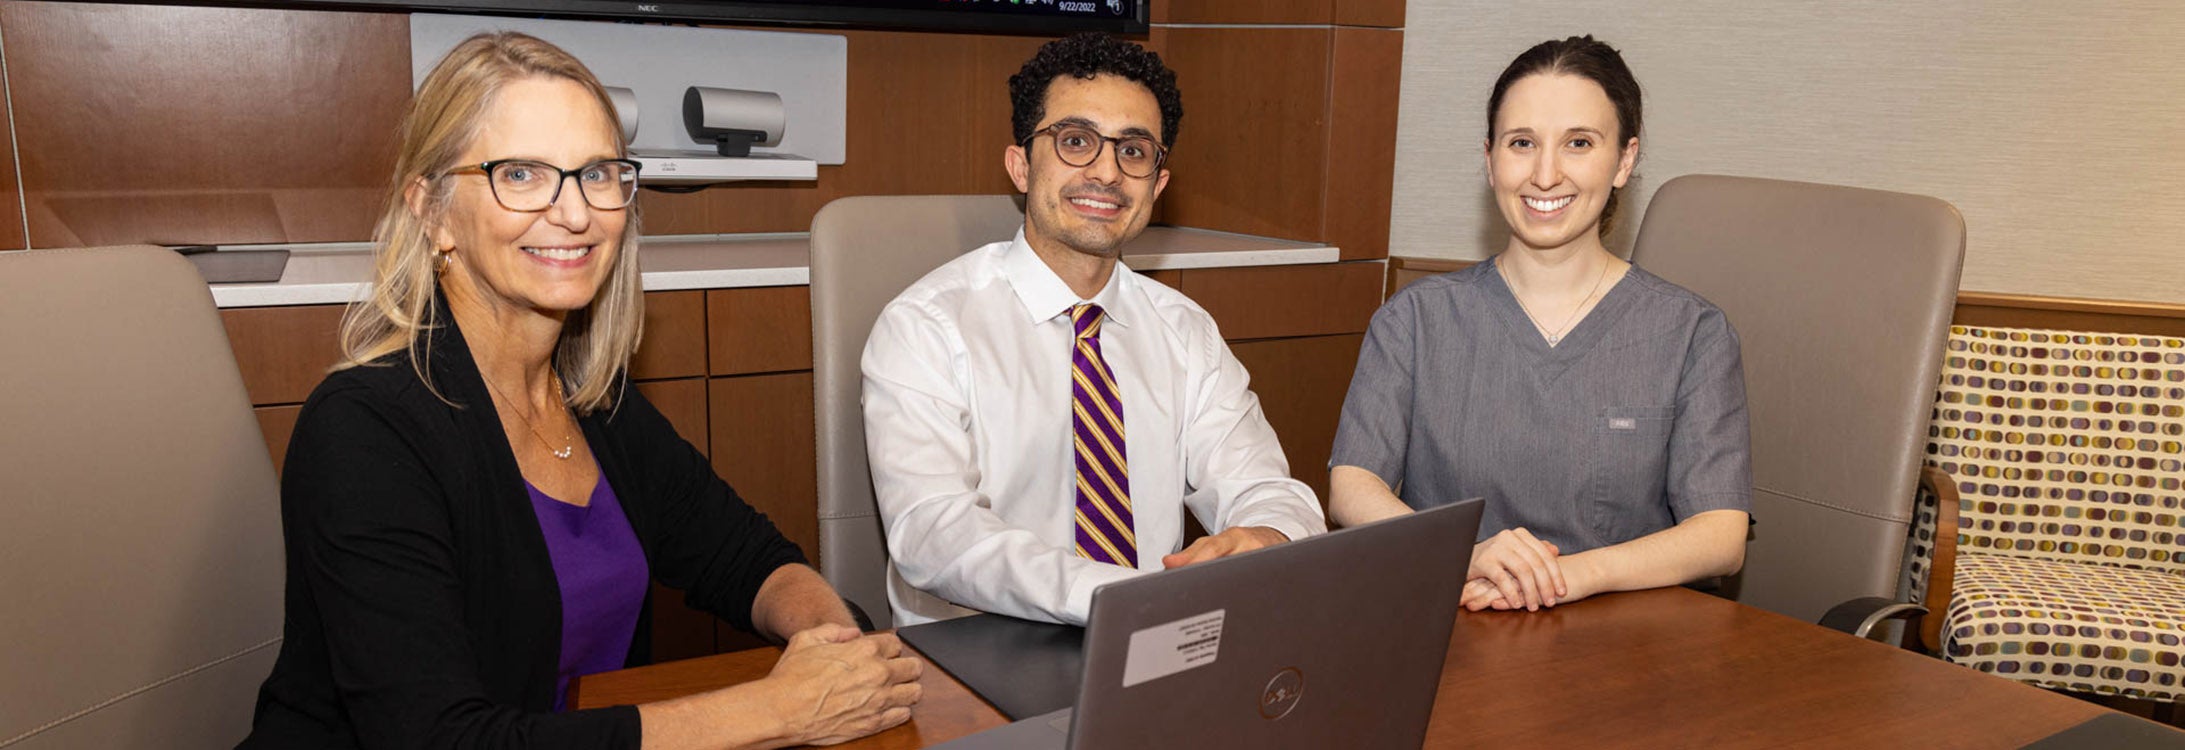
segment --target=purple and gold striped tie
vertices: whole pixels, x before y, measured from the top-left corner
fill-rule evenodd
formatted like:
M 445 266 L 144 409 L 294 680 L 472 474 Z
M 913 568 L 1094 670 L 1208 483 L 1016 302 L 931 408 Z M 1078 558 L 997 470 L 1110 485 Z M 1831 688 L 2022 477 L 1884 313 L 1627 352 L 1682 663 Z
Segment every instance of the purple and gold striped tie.
M 1113 374 L 1102 356 L 1098 336 L 1105 315 L 1101 307 L 1091 304 L 1078 304 L 1070 310 L 1074 327 L 1072 380 L 1073 439 L 1076 468 L 1076 549 L 1078 554 L 1095 561 L 1130 567 L 1138 565 L 1126 457 L 1122 406 Z

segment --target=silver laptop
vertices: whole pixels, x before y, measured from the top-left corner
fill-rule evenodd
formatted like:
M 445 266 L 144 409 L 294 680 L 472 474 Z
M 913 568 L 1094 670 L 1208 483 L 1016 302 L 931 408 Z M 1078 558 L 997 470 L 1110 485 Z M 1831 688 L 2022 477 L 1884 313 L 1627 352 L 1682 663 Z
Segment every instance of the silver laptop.
M 1253 552 L 1104 586 L 1094 592 L 1084 648 L 1084 669 L 1075 708 L 1038 716 L 937 746 L 951 750 L 1250 747 L 1256 750 L 1343 748 L 1416 750 L 1423 743 L 1484 502 L 1474 499 Z

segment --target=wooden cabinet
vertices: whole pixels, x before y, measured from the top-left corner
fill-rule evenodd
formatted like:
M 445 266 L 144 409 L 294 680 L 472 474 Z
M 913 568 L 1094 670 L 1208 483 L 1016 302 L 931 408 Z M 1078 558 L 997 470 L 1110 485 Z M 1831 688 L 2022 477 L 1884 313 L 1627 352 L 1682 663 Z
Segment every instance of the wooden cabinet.
M 1380 303 L 1385 271 L 1379 262 L 1361 262 L 1287 266 L 1183 270 L 1178 289 L 1212 314 L 1226 339 L 1234 341 L 1363 332 Z
M 701 452 L 710 456 L 710 441 L 708 395 L 704 377 L 683 379 L 638 382 L 633 385 L 675 428 L 679 436 L 693 445 Z
M 1311 486 L 1325 509 L 1328 498 L 1328 461 L 1340 413 L 1364 335 L 1360 334 L 1260 340 L 1232 344 L 1232 351 L 1252 376 L 1252 387 L 1283 448 L 1292 476 Z
M 811 323 L 809 286 L 793 286 L 714 290 L 706 292 L 708 353 L 711 374 L 715 376 L 810 370 L 812 366 Z
M 301 404 L 334 364 L 340 362 L 339 328 L 345 305 L 315 305 L 311 306 L 223 309 L 220 313 L 251 402 L 256 405 Z
M 753 507 L 767 514 L 780 531 L 818 564 L 815 411 L 811 371 L 776 374 L 714 378 L 709 383 L 713 467 Z
M 649 292 L 646 297 L 643 340 L 630 365 L 630 377 L 637 381 L 701 377 L 707 372 L 706 352 L 707 330 L 705 291 Z
M 267 445 L 277 476 L 284 469 L 286 448 L 301 410 L 301 405 L 259 406 L 253 409 L 260 427 L 262 436 Z

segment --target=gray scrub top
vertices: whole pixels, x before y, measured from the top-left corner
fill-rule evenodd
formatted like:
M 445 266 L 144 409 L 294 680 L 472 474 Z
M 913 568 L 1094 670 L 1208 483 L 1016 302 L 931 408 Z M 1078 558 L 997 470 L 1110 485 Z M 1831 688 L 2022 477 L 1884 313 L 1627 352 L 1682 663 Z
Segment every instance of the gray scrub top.
M 1634 266 L 1554 348 L 1536 330 L 1491 261 L 1412 283 L 1390 299 L 1373 317 L 1343 409 L 1329 465 L 1350 465 L 1376 473 L 1412 508 L 1427 508 L 1471 497 L 1487 498 L 1480 539 L 1520 526 L 1569 554 L 1636 539 L 1708 510 L 1751 508 L 1750 439 L 1739 341 L 1722 311 L 1700 297 Z

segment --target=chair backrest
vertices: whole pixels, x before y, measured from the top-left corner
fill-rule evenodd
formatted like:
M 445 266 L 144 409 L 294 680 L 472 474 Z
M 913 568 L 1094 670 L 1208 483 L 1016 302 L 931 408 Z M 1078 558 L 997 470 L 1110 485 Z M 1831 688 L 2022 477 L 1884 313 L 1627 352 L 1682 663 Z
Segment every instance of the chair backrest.
M 256 689 L 270 671 L 282 630 L 283 549 L 275 474 L 209 289 L 190 263 L 167 249 L 142 246 L 0 253 L 0 427 L 0 590 L 9 599 L 0 609 L 0 748 L 149 747 L 192 748 L 231 747 L 248 733 Z
M 1927 448 L 1928 461 L 1953 475 L 1960 494 L 1959 553 L 1976 552 L 2140 568 L 2185 575 L 2185 523 L 2180 522 L 2185 494 L 2185 339 L 2121 334 L 1959 326 L 1951 330 Z
M 811 291 L 814 346 L 820 557 L 823 574 L 838 591 L 865 610 L 879 628 L 891 626 L 885 574 L 887 557 L 867 462 L 861 399 L 861 355 L 873 324 L 883 307 L 906 287 L 945 262 L 979 246 L 1012 238 L 1024 219 L 1013 196 L 861 196 L 834 200 L 815 215 L 811 231 Z
M 1755 526 L 1743 573 L 1732 588 L 1742 602 L 1814 622 L 1832 605 L 1863 596 L 1894 597 L 1945 334 L 1953 311 L 1964 246 L 1964 221 L 1952 205 L 1930 197 L 1809 183 L 1706 175 L 1679 177 L 1661 186 L 1649 203 L 1632 258 L 1650 271 L 1703 296 L 1724 310 L 1741 339 L 1753 444 Z

